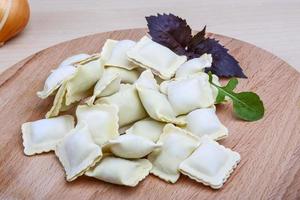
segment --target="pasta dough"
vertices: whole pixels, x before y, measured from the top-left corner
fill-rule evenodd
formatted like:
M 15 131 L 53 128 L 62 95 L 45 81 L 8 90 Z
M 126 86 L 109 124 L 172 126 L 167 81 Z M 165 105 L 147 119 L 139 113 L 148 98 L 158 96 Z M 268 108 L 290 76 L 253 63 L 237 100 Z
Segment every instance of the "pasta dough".
M 112 66 L 124 68 L 129 70 L 133 69 L 137 67 L 134 63 L 130 62 L 127 57 L 126 52 L 136 44 L 136 42 L 129 40 L 123 40 L 119 41 L 108 39 L 105 43 L 102 49 L 101 56 L 105 63 L 105 66 Z
M 93 96 L 92 96 L 86 101 L 88 105 L 92 106 L 96 98 L 107 96 L 111 95 L 117 92 L 120 88 L 120 84 L 121 80 L 117 73 L 116 74 L 108 72 L 105 71 L 102 77 L 96 84 L 94 88 Z
M 123 68 L 115 67 L 106 67 L 104 71 L 113 74 L 118 74 L 121 80 L 121 83 L 128 83 L 133 84 L 139 77 L 140 73 L 136 70 L 128 70 Z
M 111 156 L 105 156 L 101 161 L 101 162 L 91 169 L 86 172 L 85 175 L 96 178 L 103 181 L 115 184 L 129 186 L 134 187 L 149 174 L 149 172 L 152 167 L 151 163 L 146 159 L 128 160 Z
M 65 102 L 66 86 L 66 82 L 61 85 L 61 86 L 58 90 L 55 96 L 52 107 L 51 108 L 46 114 L 46 118 L 54 117 L 58 115 L 60 111 L 61 111 L 65 108 L 66 108 Z
M 142 103 L 141 103 L 136 90 L 135 86 L 133 85 L 128 84 L 124 85 L 121 84 L 121 86 L 120 91 L 112 95 L 107 97 L 103 97 L 99 99 L 94 103 L 99 104 L 113 104 L 117 106 L 119 110 L 118 114 L 119 118 L 119 126 L 121 127 L 144 118 L 148 115 L 147 114 L 144 109 Z
M 139 121 L 135 123 L 127 130 L 126 129 L 126 134 L 132 134 L 144 137 L 145 138 L 154 142 L 157 142 L 161 134 L 162 134 L 165 123 L 159 122 L 154 120 L 150 118 L 148 118 Z
M 118 129 L 118 109 L 116 106 L 112 105 L 99 104 L 97 105 L 90 106 L 84 105 L 78 106 L 76 111 L 76 115 L 79 123 L 84 121 L 87 125 L 95 143 L 99 145 L 101 145 L 105 143 L 110 139 L 111 139 L 115 138 L 119 136 Z
M 234 169 L 240 161 L 240 156 L 238 153 L 231 150 L 219 144 L 208 137 L 204 136 L 201 139 L 201 144 L 197 150 L 189 157 L 180 164 L 180 171 L 184 174 L 195 180 L 211 187 L 215 189 L 221 188 Z
M 120 157 L 130 159 L 142 158 L 150 153 L 155 149 L 161 146 L 160 144 L 156 144 L 150 140 L 147 139 L 141 136 L 136 135 L 132 134 L 125 134 L 113 140 L 109 140 L 109 141 L 107 145 L 112 153 L 117 156 Z
M 37 96 L 43 99 L 47 98 L 49 96 L 54 93 L 55 89 L 56 90 L 62 85 L 63 81 L 67 80 L 70 77 L 76 72 L 76 68 L 73 66 L 69 65 L 65 65 L 63 66 L 58 68 L 52 71 L 48 78 L 46 79 L 43 90 L 38 92 L 37 91 Z
M 87 54 L 85 54 L 81 53 L 83 54 L 79 54 L 71 56 L 64 60 L 59 66 L 60 67 L 61 67 L 68 65 L 73 65 L 84 60 L 89 58 L 91 56 Z
M 130 60 L 135 63 L 146 69 L 151 69 L 153 73 L 165 80 L 171 78 L 182 63 L 183 64 L 187 59 L 186 56 L 179 56 L 166 47 L 163 46 L 153 41 L 148 37 L 144 35 L 136 45 L 127 52 L 127 54 Z
M 204 72 L 204 69 L 208 67 L 211 67 L 212 62 L 212 58 L 211 54 L 206 54 L 206 53 L 201 56 L 202 57 L 192 59 L 184 63 L 177 69 L 175 77 L 177 78 L 184 77 L 195 74 L 199 72 Z
M 215 100 L 213 96 L 212 89 L 208 80 L 208 75 L 204 73 L 201 73 L 194 75 L 187 78 L 179 79 L 169 82 L 167 88 L 167 93 L 168 99 L 170 103 L 174 109 L 177 115 L 186 114 L 195 109 L 200 108 L 205 108 L 213 105 Z
M 66 115 L 58 117 L 49 119 L 43 119 L 32 122 L 27 122 L 22 125 L 22 132 L 24 151 L 25 155 L 32 155 L 53 150 L 55 150 L 55 147 L 57 144 L 70 130 L 74 128 L 74 118 L 69 115 Z
M 74 181 L 77 177 L 82 175 L 87 170 L 100 160 L 102 156 L 102 152 L 100 147 L 96 144 L 94 142 L 87 126 L 85 123 L 79 124 L 67 134 L 62 141 L 59 142 L 55 151 L 56 156 L 58 157 L 61 163 L 64 168 L 66 173 L 66 177 L 67 181 Z
M 194 150 L 198 147 L 199 143 L 197 138 L 186 131 L 171 124 L 167 124 L 163 129 L 163 133 L 159 138 L 158 142 L 163 144 L 161 148 L 153 151 L 148 157 L 149 161 L 152 163 L 153 167 L 150 172 L 155 175 L 168 182 L 175 183 L 178 179 L 180 175 L 179 170 L 179 166 L 181 162 L 191 155 Z
M 173 109 L 165 95 L 159 92 L 158 86 L 154 77 L 150 70 L 147 70 L 142 73 L 140 77 L 136 82 L 136 87 L 138 91 L 139 96 L 144 107 L 150 117 L 158 121 L 167 122 L 169 122 L 182 125 L 186 123 L 185 122 L 181 120 L 176 118 L 176 114 Z
M 70 78 L 71 79 L 67 81 L 66 88 L 67 92 L 66 93 L 66 103 L 65 103 L 67 106 L 86 97 L 90 94 L 89 90 L 100 78 L 101 77 L 104 70 L 102 61 L 100 60 L 99 56 L 96 55 L 86 60 L 81 62 L 77 67 L 78 69 L 74 76 Z
M 199 109 L 195 110 L 188 114 L 186 118 L 187 124 L 187 129 L 194 134 L 199 137 L 201 137 L 204 135 L 206 135 L 212 139 L 217 140 L 223 139 L 224 138 L 228 136 L 228 130 L 219 120 L 215 112 L 215 108 L 206 108 L 204 109 Z

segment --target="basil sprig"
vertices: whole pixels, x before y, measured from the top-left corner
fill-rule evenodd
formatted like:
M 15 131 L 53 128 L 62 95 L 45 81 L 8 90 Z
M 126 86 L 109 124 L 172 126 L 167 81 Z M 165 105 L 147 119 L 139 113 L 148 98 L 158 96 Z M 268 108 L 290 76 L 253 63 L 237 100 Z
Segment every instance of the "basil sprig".
M 252 92 L 244 92 L 236 93 L 233 91 L 238 83 L 238 80 L 235 78 L 230 79 L 226 86 L 221 87 L 217 85 L 212 82 L 212 76 L 211 72 L 208 73 L 209 77 L 209 82 L 218 89 L 218 94 L 216 100 L 216 104 L 221 103 L 225 101 L 225 96 L 229 97 L 232 101 L 233 105 L 233 109 L 235 116 L 243 120 L 248 121 L 255 121 L 261 119 L 264 115 L 264 107 L 263 103 L 258 95 Z

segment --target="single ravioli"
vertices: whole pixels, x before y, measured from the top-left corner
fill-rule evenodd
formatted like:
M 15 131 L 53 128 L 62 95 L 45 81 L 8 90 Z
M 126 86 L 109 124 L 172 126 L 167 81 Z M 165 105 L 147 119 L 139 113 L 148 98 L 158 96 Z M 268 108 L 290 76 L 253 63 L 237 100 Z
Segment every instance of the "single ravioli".
M 119 136 L 118 129 L 119 128 L 118 123 L 118 108 L 113 105 L 99 104 L 97 105 L 89 106 L 85 105 L 81 105 L 77 107 L 76 114 L 78 122 L 85 122 L 92 136 L 95 143 L 99 145 L 102 145 L 108 141 L 108 140 L 116 138 Z
M 171 124 L 167 124 L 163 129 L 163 133 L 159 138 L 158 142 L 163 144 L 161 148 L 153 151 L 148 157 L 149 161 L 152 163 L 153 167 L 151 170 L 151 173 L 168 182 L 175 183 L 178 179 L 180 175 L 179 168 L 180 163 L 193 153 L 192 152 L 197 148 L 199 144 L 199 140 L 194 136 L 186 131 Z
M 146 69 L 151 69 L 153 73 L 165 80 L 170 78 L 174 75 L 176 71 L 180 66 L 182 64 L 187 60 L 187 56 L 179 56 L 169 49 L 153 41 L 148 37 L 144 35 L 136 45 L 127 52 L 127 54 L 130 60 L 135 63 Z
M 43 99 L 45 99 L 56 91 L 63 83 L 63 81 L 67 80 L 69 78 L 74 74 L 76 73 L 76 69 L 74 66 L 70 65 L 64 65 L 54 70 L 53 69 L 51 73 L 48 77 L 45 82 L 43 90 L 37 92 L 37 96 Z
M 176 123 L 174 124 L 184 125 L 185 123 L 184 121 L 179 119 L 180 118 L 176 118 L 176 114 L 168 100 L 166 95 L 159 92 L 158 86 L 151 71 L 147 70 L 142 73 L 140 77 L 136 82 L 135 84 L 140 98 L 143 105 L 150 117 L 158 121 L 165 122 Z
M 146 118 L 135 123 L 127 130 L 126 129 L 126 134 L 132 134 L 144 137 L 145 138 L 154 142 L 157 142 L 159 138 L 163 131 L 164 126 L 167 124 L 165 123 L 154 120 L 150 118 Z
M 55 148 L 58 143 L 70 130 L 74 128 L 74 118 L 69 115 L 60 116 L 55 118 L 47 119 L 43 119 L 32 122 L 27 122 L 22 125 L 22 134 L 24 150 L 25 155 L 32 155 L 53 150 L 55 150 Z
M 199 72 L 204 72 L 204 69 L 208 67 L 211 67 L 212 62 L 212 58 L 211 54 L 207 54 L 205 53 L 200 57 L 189 60 L 181 65 L 177 70 L 175 76 L 175 78 L 182 78 L 195 74 Z
M 63 61 L 61 63 L 59 66 L 59 68 L 67 65 L 72 65 L 73 67 L 73 65 L 89 58 L 90 57 L 92 56 L 88 54 L 80 53 L 82 54 L 77 54 L 69 57 L 67 58 Z
M 212 139 L 217 140 L 223 139 L 224 138 L 228 136 L 228 129 L 221 123 L 216 114 L 216 112 L 214 108 L 202 108 L 204 109 L 199 109 L 195 110 L 188 114 L 186 118 L 187 126 L 186 126 L 189 131 L 200 138 L 201 137 L 205 135 Z
M 111 156 L 104 156 L 104 158 L 93 168 L 89 170 L 85 173 L 86 176 L 93 177 L 103 181 L 115 184 L 128 186 L 132 187 L 136 186 L 139 182 L 149 175 L 149 172 L 153 165 L 146 159 L 142 159 L 128 160 Z
M 112 104 L 117 106 L 119 110 L 118 114 L 119 116 L 119 126 L 122 127 L 129 124 L 133 122 L 135 122 L 146 117 L 147 115 L 140 100 L 136 89 L 134 85 L 128 84 L 121 84 L 121 86 L 120 91 L 110 96 L 106 97 L 99 98 L 95 103 L 98 104 Z
M 63 108 L 68 108 L 65 103 L 65 96 L 67 91 L 66 88 L 67 83 L 65 81 L 60 87 L 57 92 L 54 99 L 53 104 L 49 111 L 46 114 L 46 118 L 54 117 L 58 115 L 60 111 L 65 110 L 67 110 Z
M 209 186 L 215 189 L 221 188 L 230 175 L 236 167 L 240 160 L 240 156 L 238 153 L 231 150 L 221 145 L 214 141 L 209 137 L 203 136 L 200 141 L 201 143 L 197 150 L 194 151 L 192 155 L 182 162 L 179 167 L 181 172 L 182 173 L 197 181 Z
M 77 72 L 67 81 L 66 86 L 66 104 L 67 106 L 82 99 L 86 97 L 90 94 L 90 90 L 98 80 L 99 80 L 103 73 L 104 69 L 102 61 L 99 57 L 98 55 L 95 55 L 83 61 L 78 64 L 77 65 Z
M 167 82 L 167 96 L 170 103 L 177 115 L 186 114 L 198 108 L 205 108 L 214 105 L 215 100 L 213 94 L 211 86 L 208 80 L 208 75 L 205 73 L 200 72 L 200 73 L 183 78 L 175 79 Z
M 122 68 L 117 67 L 113 67 L 109 66 L 110 67 L 105 67 L 105 72 L 106 72 L 114 74 L 118 74 L 121 80 L 121 83 L 126 83 L 133 84 L 139 77 L 140 73 L 139 71 L 134 69 L 135 70 L 129 70 Z
M 94 102 L 96 99 L 96 98 L 108 96 L 113 94 L 120 90 L 120 86 L 121 80 L 118 74 L 112 73 L 105 71 L 104 71 L 103 75 L 101 78 L 96 84 L 94 88 L 93 95 L 87 99 L 86 103 L 91 106 Z
M 90 55 L 86 54 L 77 54 L 66 59 L 61 63 L 57 69 L 52 70 L 50 74 L 46 80 L 42 91 L 37 92 L 37 96 L 43 99 L 44 99 L 53 94 L 63 83 L 65 81 L 69 78 L 73 76 L 72 75 L 76 73 L 77 69 L 76 70 L 75 64 L 90 57 Z
M 89 130 L 85 123 L 80 123 L 65 136 L 62 141 L 60 141 L 56 148 L 55 153 L 64 168 L 66 173 L 66 177 L 67 181 L 72 181 L 83 174 L 87 170 L 100 160 L 102 156 L 102 152 L 100 147 L 94 142 Z
M 108 147 L 113 154 L 119 157 L 130 159 L 135 159 L 144 157 L 150 153 L 155 149 L 161 147 L 161 144 L 157 144 L 152 141 L 145 138 L 144 137 L 132 134 L 124 134 L 117 138 L 109 141 L 106 146 Z
M 102 49 L 101 54 L 102 59 L 104 60 L 105 66 L 111 66 L 123 68 L 130 70 L 135 68 L 138 67 L 138 66 L 131 62 L 129 60 L 126 53 L 130 49 L 137 43 L 131 40 L 121 40 L 119 41 L 108 39 L 105 43 Z

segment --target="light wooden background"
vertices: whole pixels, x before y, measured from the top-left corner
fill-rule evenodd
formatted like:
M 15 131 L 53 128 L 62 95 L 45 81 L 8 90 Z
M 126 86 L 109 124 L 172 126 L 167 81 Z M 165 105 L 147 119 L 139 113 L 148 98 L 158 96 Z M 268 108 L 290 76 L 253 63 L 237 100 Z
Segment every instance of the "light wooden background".
M 31 17 L 30 22 L 26 29 L 23 33 L 0 49 L 0 73 L 18 61 L 38 51 L 63 41 L 86 35 L 110 30 L 143 27 L 147 25 L 143 16 L 154 14 L 158 12 L 171 12 L 187 19 L 188 23 L 196 30 L 200 30 L 204 25 L 208 25 L 208 31 L 226 35 L 246 41 L 268 50 L 280 57 L 296 68 L 300 71 L 300 0 L 250 0 L 246 1 L 236 0 L 188 0 L 184 1 L 174 0 L 173 1 L 167 0 L 162 1 L 158 0 L 145 1 L 139 0 L 124 0 L 120 1 L 112 0 L 29 0 L 31 7 Z

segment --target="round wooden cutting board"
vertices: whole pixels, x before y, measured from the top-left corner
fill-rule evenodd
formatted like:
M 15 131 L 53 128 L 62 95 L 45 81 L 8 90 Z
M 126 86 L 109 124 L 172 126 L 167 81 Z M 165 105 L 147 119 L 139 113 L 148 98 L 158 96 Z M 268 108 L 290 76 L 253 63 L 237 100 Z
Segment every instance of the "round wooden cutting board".
M 240 63 L 249 79 L 240 79 L 237 91 L 246 90 L 254 91 L 259 94 L 263 101 L 266 109 L 265 118 L 256 122 L 244 122 L 232 117 L 230 105 L 224 105 L 217 108 L 221 120 L 229 129 L 229 137 L 219 143 L 240 153 L 242 158 L 240 164 L 221 190 L 213 190 L 182 175 L 177 184 L 170 184 L 150 175 L 136 187 L 132 188 L 114 185 L 83 176 L 70 183 L 66 182 L 64 175 L 64 171 L 53 152 L 30 157 L 24 156 L 20 128 L 22 123 L 43 118 L 52 103 L 52 98 L 43 101 L 36 96 L 36 92 L 42 88 L 45 80 L 51 69 L 56 68 L 63 59 L 71 55 L 85 52 L 90 53 L 99 52 L 106 39 L 129 39 L 138 40 L 146 33 L 146 29 L 133 29 L 96 34 L 62 43 L 41 51 L 18 63 L 0 75 L 0 199 L 139 199 L 233 199 L 300 199 L 300 74 L 281 59 L 261 49 L 247 43 L 234 39 L 214 34 L 208 34 L 218 39 L 225 45 Z

